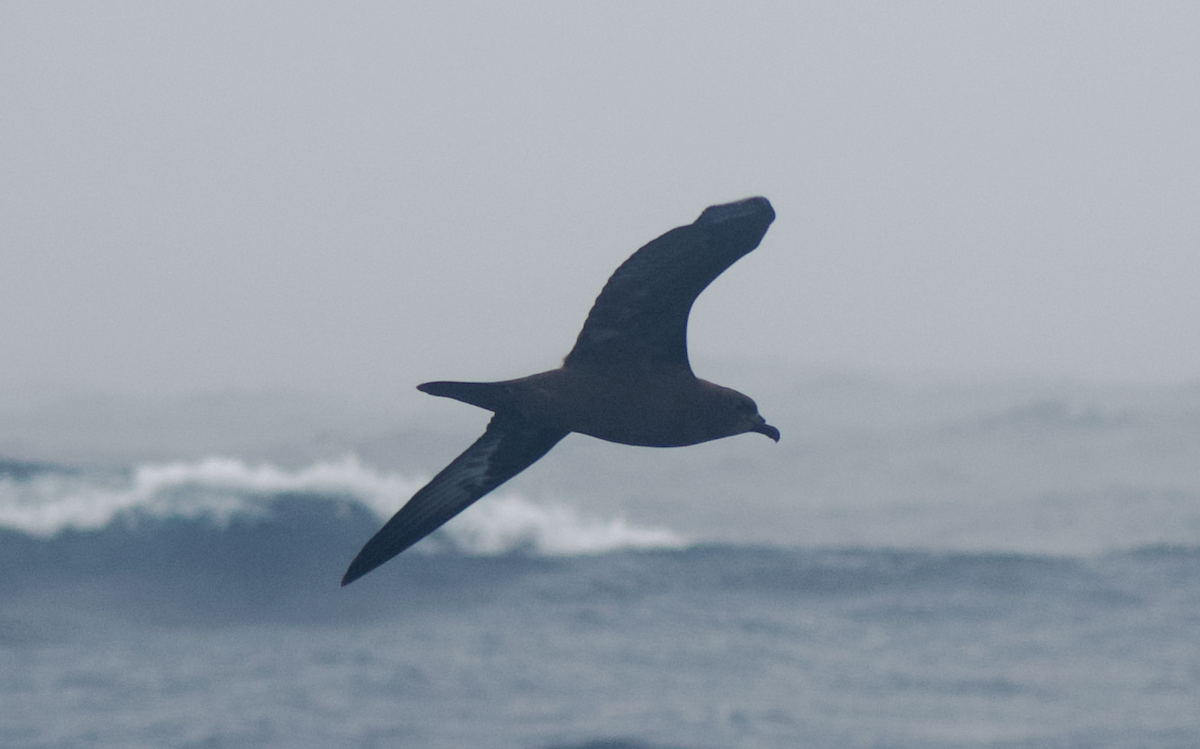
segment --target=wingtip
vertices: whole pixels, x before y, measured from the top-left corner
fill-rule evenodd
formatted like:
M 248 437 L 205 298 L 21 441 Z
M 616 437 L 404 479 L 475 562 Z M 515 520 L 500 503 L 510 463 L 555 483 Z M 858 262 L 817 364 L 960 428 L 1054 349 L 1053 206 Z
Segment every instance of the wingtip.
M 759 245 L 775 218 L 775 213 L 769 201 L 763 197 L 753 197 L 745 200 L 708 207 L 695 222 L 696 226 L 741 250 L 743 254 L 752 250 Z
M 711 206 L 704 210 L 696 223 L 711 224 L 717 224 L 744 219 L 753 219 L 768 225 L 774 220 L 776 215 L 768 198 L 757 196 L 729 203 Z
M 360 569 L 359 561 L 357 557 L 349 567 L 341 580 L 340 587 L 344 587 L 352 583 L 369 572 L 371 569 Z
M 379 542 L 378 538 L 383 532 L 383 528 L 358 553 L 347 569 L 341 581 L 341 586 L 344 587 L 373 571 L 384 563 L 400 553 L 404 548 L 394 552 L 381 555 L 378 551 Z

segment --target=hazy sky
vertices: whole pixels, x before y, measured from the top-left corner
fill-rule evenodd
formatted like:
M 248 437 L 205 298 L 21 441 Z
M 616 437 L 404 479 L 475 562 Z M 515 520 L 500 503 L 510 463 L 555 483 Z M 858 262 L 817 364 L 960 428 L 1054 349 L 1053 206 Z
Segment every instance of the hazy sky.
M 1194 3 L 572 3 L 287 2 L 0 3 L 0 385 L 7 401 L 31 393 L 103 390 L 162 395 L 232 387 L 393 394 L 428 379 L 501 379 L 557 366 L 609 273 L 638 246 L 716 203 L 762 193 L 779 215 L 764 243 L 705 292 L 691 319 L 692 358 L 772 359 L 807 367 L 1172 381 L 1200 379 L 1200 4 Z

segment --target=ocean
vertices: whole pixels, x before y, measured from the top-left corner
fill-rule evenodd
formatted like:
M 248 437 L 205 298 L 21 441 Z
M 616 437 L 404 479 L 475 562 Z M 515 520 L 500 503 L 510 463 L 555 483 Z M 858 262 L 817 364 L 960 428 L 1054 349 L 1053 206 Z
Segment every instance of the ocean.
M 0 431 L 0 743 L 3 747 L 489 747 L 521 749 L 690 749 L 735 747 L 1192 749 L 1200 745 L 1200 387 L 1103 387 L 1066 383 L 901 383 L 870 377 L 821 376 L 746 386 L 784 436 L 780 444 L 751 435 L 681 450 L 628 449 L 573 435 L 535 466 L 407 553 L 345 589 L 337 582 L 359 547 L 424 480 L 473 440 L 486 417 L 440 417 L 452 404 L 434 403 L 421 413 L 364 416 L 273 397 L 221 395 L 148 405 L 74 401 L 11 414 Z

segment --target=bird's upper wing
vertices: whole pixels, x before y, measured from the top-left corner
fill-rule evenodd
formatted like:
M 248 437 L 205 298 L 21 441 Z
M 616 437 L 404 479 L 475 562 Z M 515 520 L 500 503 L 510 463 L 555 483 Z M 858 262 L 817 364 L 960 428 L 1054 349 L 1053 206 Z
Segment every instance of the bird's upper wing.
M 566 357 L 563 365 L 648 365 L 690 368 L 687 356 L 686 329 L 688 316 L 694 300 L 723 271 L 758 246 L 775 216 L 769 200 L 759 197 L 707 208 L 693 224 L 673 229 L 639 249 L 616 270 L 596 300 L 571 352 Z
M 520 472 L 547 453 L 568 432 L 537 427 L 513 416 L 496 414 L 483 435 L 420 490 L 369 540 L 350 565 L 342 580 L 343 587 L 386 562 L 432 532 L 480 498 Z

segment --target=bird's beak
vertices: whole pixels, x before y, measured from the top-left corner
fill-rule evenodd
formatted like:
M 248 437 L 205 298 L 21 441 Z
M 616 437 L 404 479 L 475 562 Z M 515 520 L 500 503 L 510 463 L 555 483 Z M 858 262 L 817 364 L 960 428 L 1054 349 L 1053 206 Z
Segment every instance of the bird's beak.
M 766 435 L 776 442 L 780 440 L 780 433 L 778 429 L 766 423 L 762 416 L 757 416 L 755 423 L 751 428 L 751 431 Z

